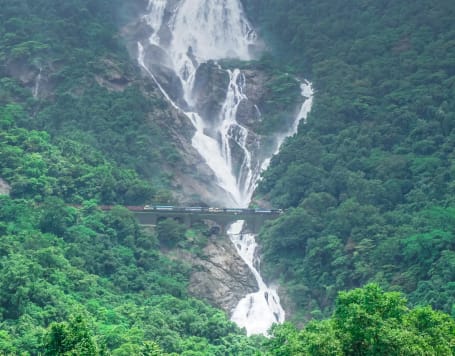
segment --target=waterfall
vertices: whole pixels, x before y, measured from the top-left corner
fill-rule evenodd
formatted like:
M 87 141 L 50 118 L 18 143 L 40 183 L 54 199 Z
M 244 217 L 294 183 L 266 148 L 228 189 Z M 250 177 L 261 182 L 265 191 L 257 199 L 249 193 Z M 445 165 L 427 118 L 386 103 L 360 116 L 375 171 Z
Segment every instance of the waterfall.
M 218 116 L 208 122 L 196 109 L 194 86 L 197 70 L 201 64 L 222 59 L 231 58 L 246 60 L 251 59 L 250 48 L 256 42 L 256 34 L 244 14 L 240 0 L 182 0 L 178 1 L 156 0 L 149 0 L 148 13 L 143 18 L 153 31 L 149 39 L 148 46 L 157 47 L 166 55 L 166 60 L 159 64 L 171 70 L 179 79 L 183 90 L 182 99 L 185 105 L 178 105 L 160 83 L 155 74 L 153 65 L 147 65 L 144 44 L 138 43 L 138 62 L 155 82 L 165 97 L 175 108 L 188 117 L 196 130 L 191 143 L 215 174 L 218 185 L 227 193 L 223 199 L 227 206 L 247 207 L 258 182 L 261 170 L 267 167 L 271 157 L 258 161 L 248 144 L 249 129 L 237 121 L 237 111 L 240 104 L 248 99 L 245 92 L 246 78 L 240 69 L 226 70 L 229 81 L 224 102 Z M 266 333 L 273 323 L 282 323 L 286 317 L 275 289 L 267 286 L 258 272 L 259 260 L 255 255 L 256 243 L 253 234 L 242 233 L 243 222 L 237 222 L 231 226 L 228 233 L 239 254 L 250 268 L 257 280 L 259 291 L 243 298 L 233 312 L 232 319 L 240 326 L 246 328 L 248 334 Z M 311 107 L 312 92 L 310 83 L 304 82 L 301 87 L 304 103 L 289 132 L 276 137 L 277 150 L 286 137 L 295 133 L 300 120 L 306 120 L 306 116 Z M 233 159 L 233 151 L 241 158 Z M 256 112 L 261 115 L 260 109 L 255 105 Z
M 306 124 L 308 115 L 311 110 L 313 101 L 313 97 L 314 93 L 311 82 L 304 80 L 300 87 L 301 91 L 301 95 L 304 99 L 299 111 L 289 131 L 277 136 L 276 139 L 276 150 L 272 156 L 278 154 L 280 147 L 286 138 L 294 135 L 297 133 L 299 124 L 302 120 L 304 124 Z M 261 171 L 266 170 L 270 162 L 272 157 L 267 157 L 263 162 L 261 166 Z
M 167 0 L 149 0 L 147 8 L 148 13 L 144 17 L 145 20 L 154 31 L 149 39 L 152 44 L 159 45 L 160 40 L 158 31 L 161 27 L 163 22 L 164 14 L 167 4 Z
M 254 254 L 257 246 L 254 235 L 242 233 L 243 226 L 243 222 L 239 221 L 231 225 L 228 233 L 238 253 L 250 268 L 254 275 L 258 283 L 259 291 L 247 295 L 242 299 L 234 310 L 231 319 L 239 325 L 246 328 L 248 335 L 255 334 L 265 334 L 269 328 L 273 323 L 283 323 L 285 319 L 285 313 L 280 303 L 280 299 L 275 288 L 266 285 L 258 271 L 260 263 L 259 258 Z M 281 135 L 277 136 L 276 150 L 273 155 L 277 154 L 282 143 L 284 142 L 285 138 L 296 134 L 300 121 L 306 122 L 308 114 L 311 110 L 313 98 L 313 90 L 310 82 L 305 81 L 301 85 L 301 93 L 304 100 L 298 113 L 292 125 L 288 131 Z M 272 157 L 268 157 L 262 163 L 260 171 L 267 169 Z M 255 175 L 254 182 L 256 184 L 259 177 Z
M 257 292 L 246 295 L 238 304 L 232 314 L 231 320 L 247 330 L 247 335 L 258 334 L 265 334 L 273 323 L 283 323 L 285 319 L 285 312 L 280 304 L 280 300 L 276 289 L 266 285 L 258 271 L 260 259 L 255 255 L 257 245 L 254 234 L 242 233 L 243 225 L 243 221 L 239 221 L 231 225 L 228 233 L 236 249 L 239 254 L 249 267 L 256 279 L 259 289 Z
M 42 76 L 41 71 L 42 73 L 42 67 L 41 69 L 40 67 L 39 72 L 35 80 L 35 84 L 33 90 L 32 89 L 32 94 L 34 98 L 38 98 L 40 86 Z
M 248 129 L 241 125 L 236 120 L 236 116 L 238 107 L 242 100 L 248 100 L 247 96 L 244 94 L 245 78 L 239 69 L 232 71 L 228 70 L 230 79 L 226 99 L 221 110 L 220 115 L 221 122 L 220 129 L 220 137 L 221 153 L 223 158 L 227 163 L 229 167 L 233 170 L 233 166 L 231 148 L 234 144 L 242 151 L 243 160 L 240 166 L 239 173 L 236 178 L 236 185 L 238 192 L 238 202 L 240 207 L 247 207 L 251 198 L 257 180 L 260 170 L 253 167 L 251 153 L 247 147 Z

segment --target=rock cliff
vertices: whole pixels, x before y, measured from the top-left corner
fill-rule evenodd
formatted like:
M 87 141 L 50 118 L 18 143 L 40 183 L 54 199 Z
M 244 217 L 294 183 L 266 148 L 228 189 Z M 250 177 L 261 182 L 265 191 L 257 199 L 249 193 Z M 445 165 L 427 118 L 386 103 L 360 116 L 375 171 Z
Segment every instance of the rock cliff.
M 231 313 L 240 300 L 247 294 L 258 290 L 257 283 L 251 271 L 238 254 L 227 236 L 212 236 L 203 250 L 203 257 L 197 257 L 185 251 L 179 251 L 177 256 L 190 264 L 193 270 L 190 281 L 189 292 L 194 296 L 206 300 L 211 304 Z

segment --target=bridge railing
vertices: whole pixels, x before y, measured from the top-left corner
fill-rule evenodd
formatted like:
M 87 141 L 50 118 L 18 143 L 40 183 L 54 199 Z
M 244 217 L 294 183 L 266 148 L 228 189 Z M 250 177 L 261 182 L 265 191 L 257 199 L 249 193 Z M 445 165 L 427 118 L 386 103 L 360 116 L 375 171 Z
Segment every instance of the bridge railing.
M 229 208 L 207 207 L 196 207 L 198 206 L 183 207 L 164 205 L 145 205 L 143 208 L 144 211 L 162 211 L 185 212 L 190 212 L 213 213 L 227 213 L 250 214 L 281 214 L 283 211 L 280 209 L 273 209 L 251 208 Z

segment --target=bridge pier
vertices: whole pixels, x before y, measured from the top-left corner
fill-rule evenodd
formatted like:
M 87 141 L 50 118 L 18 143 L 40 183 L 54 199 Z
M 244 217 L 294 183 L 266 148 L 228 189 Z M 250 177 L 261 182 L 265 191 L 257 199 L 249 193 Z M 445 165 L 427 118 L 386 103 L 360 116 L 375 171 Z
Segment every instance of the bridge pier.
M 186 227 L 189 228 L 192 226 L 193 222 L 191 216 L 192 215 L 184 215 L 184 217 L 183 221 Z
M 251 217 L 245 221 L 246 229 L 248 231 L 252 233 L 257 234 L 260 232 L 261 228 L 265 222 L 265 218 L 264 220 L 261 216 L 254 216 L 252 217 Z
M 158 221 L 158 216 L 141 212 L 134 212 L 134 214 L 140 225 L 156 225 Z

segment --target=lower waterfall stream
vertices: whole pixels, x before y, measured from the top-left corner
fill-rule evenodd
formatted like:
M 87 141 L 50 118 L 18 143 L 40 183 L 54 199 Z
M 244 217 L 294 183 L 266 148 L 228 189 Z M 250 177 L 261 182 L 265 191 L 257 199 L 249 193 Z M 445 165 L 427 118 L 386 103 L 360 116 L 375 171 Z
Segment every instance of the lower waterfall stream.
M 237 111 L 240 103 L 248 99 L 245 90 L 246 81 L 245 76 L 240 69 L 223 70 L 217 63 L 218 68 L 228 74 L 229 81 L 225 99 L 217 118 L 212 118 L 209 123 L 196 109 L 193 90 L 197 70 L 201 64 L 224 58 L 251 60 L 248 49 L 255 41 L 256 35 L 244 14 L 240 0 L 182 0 L 172 3 L 165 0 L 149 0 L 148 13 L 143 18 L 153 31 L 148 40 L 148 46 L 159 49 L 167 58 L 160 64 L 171 70 L 180 81 L 183 93 L 180 102 L 184 102 L 184 106 L 178 104 L 160 83 L 155 74 L 156 67 L 148 64 L 143 44 L 138 42 L 138 63 L 153 79 L 165 97 L 175 108 L 188 117 L 196 130 L 191 143 L 214 173 L 218 184 L 227 194 L 222 199 L 232 207 L 246 208 L 249 204 L 262 170 L 266 169 L 272 156 L 258 159 L 248 145 L 249 129 L 237 121 Z M 259 259 L 255 252 L 257 245 L 253 234 L 243 233 L 243 221 L 238 221 L 229 228 L 228 234 L 238 253 L 249 267 L 257 280 L 259 291 L 245 296 L 232 312 L 232 320 L 246 329 L 248 334 L 265 334 L 272 324 L 285 322 L 285 314 L 276 290 L 266 285 L 259 272 Z M 300 120 L 306 121 L 307 114 L 311 109 L 313 93 L 311 83 L 305 82 L 301 84 L 303 104 L 289 130 L 275 137 L 275 155 L 285 138 L 296 133 Z M 233 150 L 241 159 L 234 163 Z M 160 33 L 167 33 L 166 38 L 161 38 Z
M 259 334 L 267 335 L 268 329 L 275 323 L 283 323 L 285 320 L 285 313 L 280 303 L 280 299 L 276 289 L 272 286 L 267 286 L 259 272 L 260 266 L 260 259 L 256 253 L 257 244 L 255 239 L 255 235 L 250 233 L 243 233 L 243 221 L 238 221 L 232 224 L 227 232 L 238 253 L 249 267 L 256 279 L 259 289 L 257 292 L 246 295 L 238 304 L 232 313 L 231 320 L 241 327 L 245 328 L 248 335 Z M 312 105 L 313 97 L 313 90 L 310 82 L 301 83 L 301 91 L 304 101 L 294 122 L 291 128 L 286 134 L 278 138 L 277 151 L 273 154 L 277 154 L 281 145 L 287 137 L 294 135 L 297 131 L 299 122 L 301 121 L 305 122 Z M 261 171 L 266 169 L 270 161 L 271 157 L 269 157 L 262 162 Z
M 256 253 L 257 244 L 254 235 L 249 233 L 242 233 L 243 225 L 243 221 L 237 221 L 229 227 L 228 234 L 238 253 L 249 267 L 256 279 L 259 289 L 257 292 L 246 295 L 238 304 L 232 313 L 231 320 L 241 327 L 245 328 L 248 335 L 257 334 L 265 334 L 273 323 L 283 323 L 285 319 L 285 313 L 280 303 L 279 297 L 275 288 L 266 285 L 259 272 L 259 259 Z

